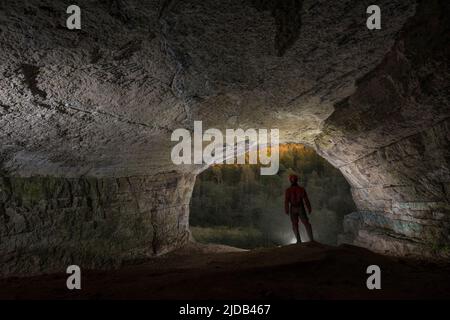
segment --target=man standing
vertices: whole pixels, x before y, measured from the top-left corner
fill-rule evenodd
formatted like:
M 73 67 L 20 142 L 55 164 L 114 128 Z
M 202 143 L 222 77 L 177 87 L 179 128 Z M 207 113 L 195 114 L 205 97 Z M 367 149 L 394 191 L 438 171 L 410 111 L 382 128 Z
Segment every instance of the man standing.
M 306 213 L 305 204 L 310 215 L 312 211 L 311 206 L 305 189 L 298 185 L 298 176 L 294 175 L 290 175 L 289 178 L 291 185 L 285 192 L 285 213 L 290 216 L 294 233 L 296 237 L 297 243 L 301 242 L 298 223 L 299 223 L 299 219 L 304 225 L 308 235 L 310 241 L 314 241 L 313 236 L 312 228 Z

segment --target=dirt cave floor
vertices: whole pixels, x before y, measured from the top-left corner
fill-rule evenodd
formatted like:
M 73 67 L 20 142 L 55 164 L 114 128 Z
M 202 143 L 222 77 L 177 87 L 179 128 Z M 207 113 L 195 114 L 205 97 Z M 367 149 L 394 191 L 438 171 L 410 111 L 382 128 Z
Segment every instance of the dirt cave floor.
M 0 280 L 0 299 L 209 299 L 450 299 L 450 263 L 425 262 L 404 258 L 396 258 L 383 256 L 358 247 L 348 246 L 331 247 L 315 243 L 306 243 L 275 248 L 246 251 L 235 248 L 217 245 L 204 245 L 192 243 L 184 248 L 163 256 L 143 262 L 126 265 L 117 270 L 109 271 L 82 270 L 82 290 L 69 291 L 66 287 L 67 274 L 63 273 L 24 278 L 9 278 Z M 381 290 L 368 290 L 366 286 L 367 275 L 366 270 L 368 266 L 374 264 L 381 267 Z

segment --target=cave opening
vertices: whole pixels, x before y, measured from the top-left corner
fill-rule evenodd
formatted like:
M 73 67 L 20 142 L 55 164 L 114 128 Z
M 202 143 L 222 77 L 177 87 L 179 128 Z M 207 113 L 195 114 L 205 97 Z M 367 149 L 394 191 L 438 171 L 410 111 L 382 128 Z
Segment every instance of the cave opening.
M 315 240 L 328 245 L 338 245 L 338 236 L 342 231 L 344 216 L 356 210 L 348 182 L 340 172 L 311 148 L 301 144 L 288 143 L 280 146 L 280 169 L 276 175 L 266 176 L 259 174 L 260 165 L 239 164 L 219 164 L 211 166 L 197 176 L 190 204 L 190 230 L 195 242 L 221 244 L 247 249 L 285 245 L 296 242 L 289 217 L 284 212 L 284 192 L 290 184 L 288 178 L 290 174 L 298 174 L 300 186 L 305 187 L 313 209 L 309 219 L 313 228 Z M 303 242 L 308 240 L 304 227 L 300 222 L 300 233 Z

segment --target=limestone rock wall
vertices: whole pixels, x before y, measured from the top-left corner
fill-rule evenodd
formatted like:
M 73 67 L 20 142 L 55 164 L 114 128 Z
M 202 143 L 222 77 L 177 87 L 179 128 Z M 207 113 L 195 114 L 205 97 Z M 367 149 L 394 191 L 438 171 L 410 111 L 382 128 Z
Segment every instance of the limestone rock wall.
M 155 176 L 116 178 L 63 178 L 41 177 L 26 178 L 16 177 L 0 177 L 0 275 L 27 275 L 42 272 L 64 272 L 67 265 L 74 264 L 89 268 L 111 268 L 119 266 L 123 260 L 137 259 L 160 254 L 181 246 L 189 239 L 188 222 L 189 201 L 195 177 L 173 173 L 168 173 Z
M 353 196 L 360 212 L 349 216 L 346 225 L 346 235 L 342 236 L 342 241 L 364 246 L 380 252 L 399 255 L 441 256 L 450 254 L 450 202 L 449 194 L 450 172 L 450 143 L 449 139 L 450 97 L 448 89 L 450 78 L 449 66 L 450 46 L 448 39 L 450 24 L 449 16 L 442 13 L 450 11 L 449 3 L 444 1 L 419 2 L 416 14 L 405 25 L 392 48 L 376 68 L 356 82 L 357 88 L 353 94 L 335 105 L 335 111 L 325 122 L 323 131 L 316 140 L 317 150 L 341 170 L 353 187 Z
M 344 225 L 345 234 L 340 237 L 340 241 L 360 245 L 386 254 L 444 257 L 450 257 L 450 138 L 449 119 L 439 123 L 431 128 L 385 147 L 340 169 L 353 185 L 352 191 L 354 200 L 360 212 L 347 216 Z

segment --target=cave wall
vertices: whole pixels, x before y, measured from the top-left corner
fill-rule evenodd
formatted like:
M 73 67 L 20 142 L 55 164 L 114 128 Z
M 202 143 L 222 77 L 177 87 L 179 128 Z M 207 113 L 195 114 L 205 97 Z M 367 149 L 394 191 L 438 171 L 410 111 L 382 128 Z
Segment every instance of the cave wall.
M 450 175 L 449 108 L 450 98 L 448 87 L 450 76 L 449 69 L 450 43 L 447 38 L 450 31 L 450 18 L 444 13 L 450 10 L 448 1 L 419 2 L 415 16 L 408 20 L 397 38 L 396 42 L 375 69 L 356 82 L 357 88 L 354 93 L 336 104 L 334 113 L 325 121 L 323 131 L 315 140 L 318 151 L 341 170 L 352 186 L 352 192 L 359 211 L 347 217 L 344 227 L 346 232 L 341 237 L 341 242 L 360 245 L 386 254 L 445 257 L 450 256 L 450 218 L 449 191 Z
M 391 145 L 381 148 L 375 152 L 341 168 L 346 177 L 352 184 L 352 194 L 359 211 L 345 217 L 344 234 L 340 236 L 340 242 L 353 244 L 369 248 L 382 253 L 406 256 L 449 257 L 450 229 L 450 135 L 449 120 L 445 120 L 422 132 L 413 135 Z
M 359 211 L 348 217 L 343 241 L 391 254 L 431 255 L 429 247 L 439 248 L 448 245 L 448 195 L 449 41 L 449 1 L 380 0 L 377 4 L 382 7 L 382 30 L 366 29 L 366 8 L 372 1 L 347 0 L 337 1 L 146 0 L 112 1 L 78 0 L 83 11 L 82 30 L 76 31 L 65 29 L 67 4 L 64 0 L 0 1 L 0 170 L 2 185 L 0 254 L 2 274 L 57 270 L 68 262 L 81 261 L 84 265 L 98 267 L 120 263 L 124 259 L 164 252 L 186 241 L 189 194 L 199 168 L 192 166 L 175 167 L 170 160 L 170 134 L 177 128 L 192 129 L 193 120 L 202 120 L 205 128 L 279 128 L 281 142 L 306 143 L 342 171 L 351 184 Z M 122 194 L 123 180 L 129 179 L 130 192 Z
M 4 177 L 0 178 L 0 275 L 26 275 L 42 272 L 64 272 L 68 265 L 74 264 L 87 268 L 113 268 L 119 266 L 125 260 L 141 259 L 161 254 L 183 245 L 189 239 L 188 220 L 189 201 L 195 177 L 188 175 L 181 175 L 174 172 L 150 177 L 102 178 Z

